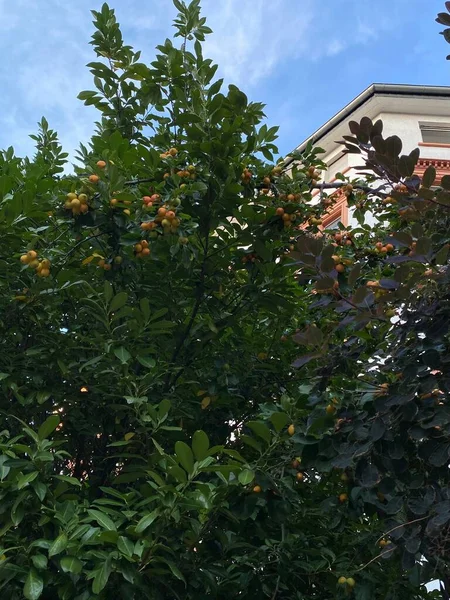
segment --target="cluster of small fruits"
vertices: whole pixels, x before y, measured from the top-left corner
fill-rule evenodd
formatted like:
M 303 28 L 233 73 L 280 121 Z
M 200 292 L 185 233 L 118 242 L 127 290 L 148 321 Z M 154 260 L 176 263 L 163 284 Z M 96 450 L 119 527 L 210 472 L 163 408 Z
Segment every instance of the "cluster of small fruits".
M 160 206 L 157 211 L 154 221 L 141 222 L 141 229 L 146 230 L 151 230 L 155 228 L 159 225 L 162 227 L 164 233 L 176 233 L 181 222 L 176 213 L 176 206 L 172 204 L 172 206 Z
M 87 213 L 89 209 L 88 200 L 88 196 L 84 193 L 78 194 L 74 192 L 71 192 L 66 195 L 66 200 L 64 204 L 64 208 L 71 211 L 74 216 Z
M 353 245 L 353 242 L 351 233 L 346 231 L 339 231 L 334 234 L 333 237 L 334 240 L 333 245 L 337 246 L 341 245 L 345 245 L 349 246 Z
M 116 208 L 122 208 L 122 204 L 128 206 L 132 204 L 131 200 L 120 200 L 117 198 L 112 198 L 110 201 L 110 205 L 113 209 Z M 122 209 L 123 215 L 124 214 L 130 217 L 131 213 L 130 209 L 126 208 Z
M 389 243 L 385 245 L 381 242 L 377 242 L 375 245 L 375 251 L 381 254 L 386 254 L 391 252 L 395 249 L 393 245 Z
M 177 148 L 172 147 L 166 152 L 160 154 L 160 158 L 164 159 L 177 156 L 178 152 Z
M 25 254 L 21 255 L 20 260 L 21 263 L 31 268 L 35 269 L 37 276 L 45 278 L 50 275 L 50 267 L 51 265 L 50 260 L 46 259 L 39 260 L 37 252 L 34 250 L 30 250 Z
M 339 576 L 338 583 L 340 585 L 346 585 L 350 588 L 353 588 L 356 584 L 355 580 L 351 577 L 347 578 L 343 576 L 341 576 L 340 578 Z
M 282 207 L 278 207 L 276 210 L 276 215 L 280 217 L 282 219 L 285 228 L 290 228 L 292 225 L 296 220 L 297 216 L 295 212 L 290 213 L 285 211 L 286 210 Z
M 122 256 L 118 255 L 114 257 L 113 261 L 101 258 L 96 265 L 106 271 L 110 271 L 112 269 L 113 263 L 116 265 L 120 265 L 123 261 L 123 260 Z
M 255 263 L 258 258 L 258 255 L 254 253 L 249 253 L 251 254 L 244 255 L 241 260 L 242 263 L 249 263 L 247 262 Z
M 241 182 L 242 180 L 243 184 L 249 184 L 253 176 L 253 173 L 248 168 L 244 168 L 244 169 L 241 175 Z
M 335 264 L 335 270 L 339 273 L 344 273 L 346 265 L 350 265 L 354 263 L 353 262 L 352 259 L 342 257 L 338 255 L 332 255 L 332 259 L 334 260 Z
M 147 240 L 141 240 L 139 243 L 135 244 L 134 248 L 135 254 L 138 258 L 144 258 L 150 255 L 150 251 L 149 244 Z

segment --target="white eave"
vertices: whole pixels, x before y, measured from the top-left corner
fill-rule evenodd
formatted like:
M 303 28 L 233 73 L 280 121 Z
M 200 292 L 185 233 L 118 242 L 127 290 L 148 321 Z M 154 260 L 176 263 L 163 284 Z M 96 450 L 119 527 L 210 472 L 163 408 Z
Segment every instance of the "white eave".
M 376 113 L 378 109 L 382 107 L 384 112 L 392 112 L 413 113 L 417 111 L 417 100 L 420 100 L 422 105 L 426 100 L 432 101 L 426 111 L 430 114 L 450 114 L 450 86 L 430 86 L 399 84 L 372 84 L 297 147 L 295 151 L 303 151 L 308 142 L 312 141 L 314 145 L 321 146 L 321 141 L 342 124 L 346 124 L 364 107 L 363 116 L 373 117 L 372 113 Z M 288 158 L 284 161 L 286 166 L 292 162 L 293 158 Z M 401 106 L 397 103 L 401 100 Z

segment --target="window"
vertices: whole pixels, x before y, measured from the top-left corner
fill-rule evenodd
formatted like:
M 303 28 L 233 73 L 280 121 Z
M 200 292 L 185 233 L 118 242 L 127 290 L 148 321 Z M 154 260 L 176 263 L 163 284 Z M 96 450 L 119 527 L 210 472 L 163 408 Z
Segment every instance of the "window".
M 422 140 L 424 143 L 437 144 L 450 144 L 450 123 L 428 122 L 420 122 L 419 124 L 422 136 Z
M 341 219 L 340 217 L 336 219 L 325 225 L 325 228 L 328 229 L 335 230 L 339 229 L 339 224 L 341 223 Z

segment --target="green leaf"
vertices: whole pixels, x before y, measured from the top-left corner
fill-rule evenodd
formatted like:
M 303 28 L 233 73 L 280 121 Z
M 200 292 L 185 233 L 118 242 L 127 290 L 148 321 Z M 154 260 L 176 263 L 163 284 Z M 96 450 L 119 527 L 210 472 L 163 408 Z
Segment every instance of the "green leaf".
M 140 364 L 149 369 L 155 367 L 156 363 L 156 362 L 154 358 L 141 356 L 137 356 L 137 359 Z
M 108 581 L 109 577 L 111 573 L 111 567 L 110 558 L 107 558 L 103 564 L 97 571 L 92 585 L 92 590 L 94 594 L 99 594 L 105 587 Z
M 36 479 L 39 473 L 38 471 L 34 471 L 34 472 L 23 475 L 20 476 L 17 481 L 17 489 L 19 490 L 25 487 L 26 486 L 35 479 Z
M 66 534 L 62 533 L 55 539 L 50 548 L 48 552 L 48 556 L 51 557 L 61 553 L 62 552 L 66 549 L 68 542 L 68 538 Z
M 123 554 L 129 557 L 132 557 L 134 548 L 134 544 L 130 539 L 123 536 L 119 536 L 117 543 L 118 550 Z
M 35 568 L 31 568 L 26 579 L 23 591 L 24 597 L 28 600 L 38 600 L 43 592 L 43 580 L 36 570 Z
M 209 442 L 208 436 L 205 432 L 201 430 L 197 430 L 194 434 L 192 440 L 192 449 L 195 456 L 196 460 L 202 460 L 208 456 Z
M 289 418 L 287 414 L 283 412 L 276 412 L 271 415 L 270 419 L 277 433 L 281 431 L 287 424 L 289 420 Z
M 74 477 L 62 475 L 57 475 L 59 476 L 55 476 L 55 478 L 61 481 L 63 481 L 69 484 L 74 486 L 81 487 L 82 485 L 80 481 Z
M 129 352 L 123 347 L 119 347 L 119 348 L 114 349 L 114 353 L 117 358 L 123 363 L 121 364 L 126 364 L 131 358 L 131 356 Z
M 48 564 L 48 560 L 46 556 L 42 554 L 37 554 L 31 557 L 34 566 L 39 570 L 44 570 L 46 569 Z
M 269 445 L 271 438 L 271 433 L 269 428 L 263 423 L 259 421 L 249 421 L 246 425 L 257 435 L 261 438 Z
M 238 479 L 241 484 L 245 486 L 249 484 L 254 480 L 255 476 L 255 474 L 252 470 L 248 469 L 244 469 L 238 474 Z
M 177 441 L 175 445 L 175 452 L 177 456 L 178 460 L 181 465 L 188 473 L 192 473 L 194 464 L 194 459 L 192 451 L 190 447 L 185 443 L 181 441 Z
M 109 309 L 110 313 L 116 311 L 122 307 L 127 303 L 128 297 L 128 293 L 126 292 L 119 292 L 119 293 L 115 295 L 111 302 Z
M 90 517 L 96 521 L 100 526 L 107 530 L 116 531 L 116 526 L 109 516 L 102 512 L 98 510 L 88 509 L 88 513 Z
M 11 458 L 6 455 L 1 455 L 0 458 L 0 481 L 2 481 L 6 478 L 10 471 L 10 467 L 3 464 Z
M 38 436 L 40 440 L 46 439 L 56 428 L 60 424 L 60 419 L 59 415 L 50 415 L 38 429 Z
M 60 562 L 61 569 L 66 573 L 70 573 L 77 574 L 81 573 L 83 565 L 81 561 L 77 558 L 73 556 L 67 556 L 62 558 Z
M 141 518 L 137 525 L 135 530 L 137 534 L 139 534 L 146 530 L 157 518 L 159 514 L 159 509 L 155 509 L 155 510 Z

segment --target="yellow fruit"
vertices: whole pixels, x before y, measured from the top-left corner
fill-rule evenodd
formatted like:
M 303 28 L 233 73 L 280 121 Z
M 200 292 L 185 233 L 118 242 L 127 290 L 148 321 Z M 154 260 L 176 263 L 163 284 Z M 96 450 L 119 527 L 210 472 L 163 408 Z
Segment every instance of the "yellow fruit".
M 351 577 L 349 578 L 347 578 L 346 581 L 347 585 L 352 588 L 353 587 L 354 587 L 356 583 L 354 579 Z
M 31 268 L 35 268 L 35 269 L 39 266 L 39 262 L 36 258 L 35 260 L 33 260 L 29 263 L 29 267 Z
M 83 193 L 78 196 L 78 200 L 82 203 L 80 204 L 86 204 L 88 199 L 88 196 L 85 194 Z
M 114 259 L 114 263 L 119 265 L 120 264 L 121 264 L 123 260 L 121 256 L 116 256 Z
M 28 264 L 30 261 L 31 260 L 27 254 L 25 254 L 20 257 L 20 262 L 23 264 Z
M 302 481 L 304 477 L 303 473 L 302 472 L 298 472 L 296 475 L 297 482 L 298 481 Z
M 116 206 L 118 203 L 119 202 L 118 199 L 114 198 L 110 200 L 110 205 L 112 206 Z
M 77 194 L 73 192 L 66 194 L 67 201 L 68 200 L 70 201 L 77 198 Z
M 104 268 L 104 267 L 106 263 L 107 262 L 103 259 L 100 259 L 98 263 L 98 267 L 103 268 Z
M 48 277 L 50 274 L 50 270 L 47 268 L 42 268 L 41 270 L 40 268 L 39 275 L 42 277 Z
M 68 200 L 64 203 L 64 208 L 67 210 L 71 209 L 71 202 L 72 201 Z
M 328 415 L 333 415 L 336 411 L 336 407 L 334 405 L 330 404 L 328 405 L 327 406 L 325 410 Z
M 260 486 L 259 485 L 255 485 L 253 489 L 253 492 L 256 493 L 260 493 L 262 490 Z
M 341 576 L 338 580 L 338 584 L 343 585 L 347 583 L 347 581 L 346 577 Z
M 130 216 L 131 214 L 130 210 L 128 209 L 124 209 L 123 212 L 125 215 Z
M 342 503 L 346 502 L 348 499 L 348 495 L 345 493 L 343 493 L 339 495 L 339 501 Z
M 291 436 L 293 436 L 295 432 L 295 428 L 293 424 L 291 424 L 288 428 L 288 434 Z
M 33 250 L 31 250 L 27 252 L 27 256 L 28 256 L 30 260 L 33 260 L 37 258 L 37 252 Z
M 169 150 L 169 152 L 170 156 L 174 157 L 175 156 L 178 154 L 178 150 L 174 147 Z
M 170 226 L 171 224 L 169 220 L 168 219 L 164 219 L 161 221 L 161 225 L 165 228 L 171 227 Z
M 350 481 L 349 480 L 349 479 L 348 475 L 344 472 L 345 473 L 342 473 L 340 477 L 341 481 L 346 482 Z
M 72 209 L 76 208 L 75 209 L 80 207 L 81 205 L 80 199 L 76 198 L 72 200 L 70 204 Z

